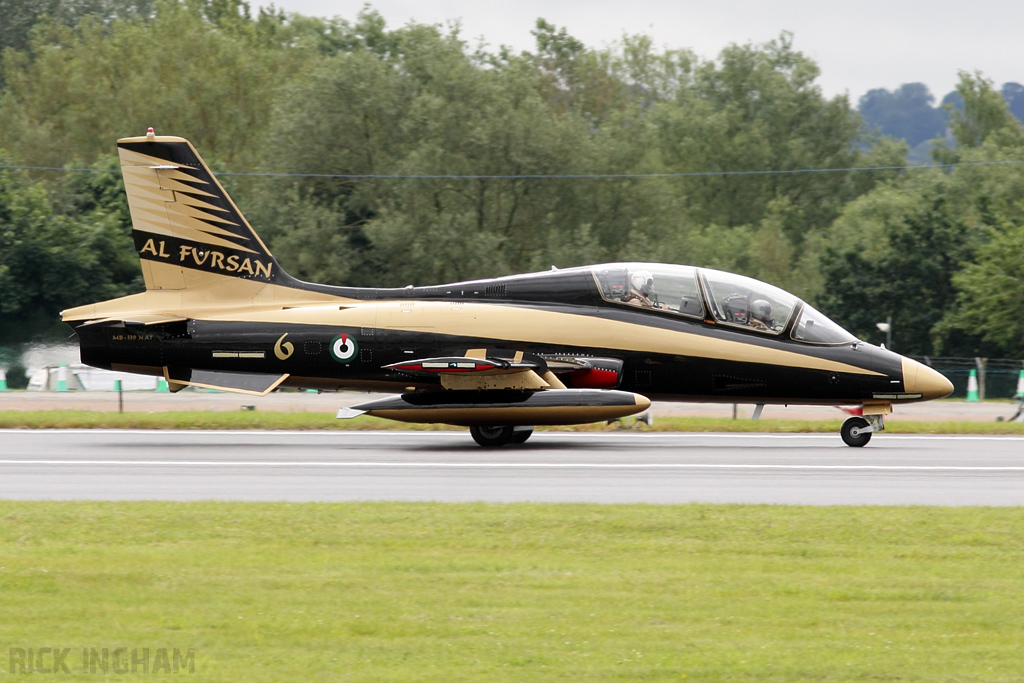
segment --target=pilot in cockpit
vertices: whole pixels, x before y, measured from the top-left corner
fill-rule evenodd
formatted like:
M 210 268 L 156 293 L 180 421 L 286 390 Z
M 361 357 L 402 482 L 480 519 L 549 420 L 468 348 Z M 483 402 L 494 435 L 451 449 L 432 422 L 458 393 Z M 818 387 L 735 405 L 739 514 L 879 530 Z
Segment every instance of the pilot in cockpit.
M 656 307 L 656 296 L 653 276 L 649 270 L 637 270 L 630 275 L 629 282 L 629 293 L 621 299 L 625 303 L 633 305 L 652 308 Z
M 771 315 L 772 311 L 772 305 L 767 301 L 762 299 L 758 299 L 751 302 L 750 306 L 749 325 L 754 328 L 760 330 L 774 330 L 774 320 Z

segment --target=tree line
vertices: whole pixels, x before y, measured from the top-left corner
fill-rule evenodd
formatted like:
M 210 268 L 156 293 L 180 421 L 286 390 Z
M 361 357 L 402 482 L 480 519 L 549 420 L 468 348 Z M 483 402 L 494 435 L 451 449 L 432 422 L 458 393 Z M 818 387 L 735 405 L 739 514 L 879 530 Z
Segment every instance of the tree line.
M 858 110 L 870 127 L 876 128 L 884 135 L 905 140 L 910 148 L 907 160 L 917 163 L 928 163 L 931 159 L 932 141 L 947 134 L 949 119 L 949 111 L 963 108 L 963 100 L 959 92 L 955 90 L 945 95 L 936 107 L 934 97 L 926 85 L 922 83 L 907 83 L 892 91 L 882 88 L 870 90 L 858 100 Z M 999 88 L 1009 111 L 1019 121 L 1024 123 L 1024 85 L 1014 82 L 1006 82 Z
M 1003 163 L 1024 159 L 1024 135 L 1001 94 L 980 74 L 963 73 L 957 91 L 964 105 L 950 114 L 951 137 L 936 139 L 931 153 L 943 168 L 904 170 L 907 142 L 877 134 L 844 96 L 825 98 L 816 82 L 820 69 L 784 34 L 764 44 L 731 45 L 711 60 L 682 49 L 658 48 L 643 34 L 597 50 L 541 19 L 535 24 L 535 49 L 522 52 L 469 44 L 456 29 L 415 23 L 394 30 L 371 8 L 351 20 L 315 18 L 263 9 L 254 14 L 238 0 L 39 0 L 22 43 L 0 30 L 4 44 L 0 98 L 0 272 L 0 334 L 29 335 L 50 324 L 63 308 L 141 289 L 113 140 L 147 130 L 190 138 L 221 179 L 286 270 L 303 279 L 350 285 L 405 286 L 618 260 L 688 263 L 744 273 L 790 289 L 866 339 L 878 340 L 875 323 L 892 315 L 896 350 L 910 354 L 1024 356 L 1024 302 L 1018 302 L 1024 258 L 1024 164 Z M 13 166 L 93 170 L 55 172 Z

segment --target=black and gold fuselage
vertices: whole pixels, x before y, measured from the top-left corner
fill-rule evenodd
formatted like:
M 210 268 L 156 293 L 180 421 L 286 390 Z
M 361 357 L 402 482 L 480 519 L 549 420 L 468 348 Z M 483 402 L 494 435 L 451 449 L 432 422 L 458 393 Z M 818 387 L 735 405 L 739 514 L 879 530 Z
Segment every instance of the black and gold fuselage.
M 721 324 L 711 319 L 684 318 L 658 310 L 621 306 L 604 300 L 586 268 L 435 287 L 384 289 L 313 286 L 320 293 L 337 296 L 340 302 L 244 309 L 164 323 L 78 326 L 83 362 L 100 367 L 149 373 L 183 379 L 192 371 L 288 376 L 280 385 L 331 390 L 351 388 L 386 391 L 427 390 L 440 387 L 440 376 L 415 375 L 388 367 L 410 359 L 464 356 L 469 349 L 486 349 L 489 355 L 511 357 L 518 352 L 540 357 L 613 358 L 623 362 L 614 388 L 664 400 L 838 405 L 932 399 L 935 390 L 905 381 L 906 358 L 863 342 L 822 345 L 795 340 L 786 328 L 776 337 Z M 340 337 L 346 337 L 342 354 L 331 349 Z M 794 325 L 800 311 L 794 311 L 789 324 Z
M 798 298 L 771 285 L 733 274 L 687 266 L 633 263 L 580 267 L 435 286 L 394 289 L 339 287 L 302 282 L 286 274 L 187 139 L 149 134 L 117 141 L 145 292 L 66 310 L 61 315 L 78 335 L 83 362 L 98 367 L 165 377 L 172 391 L 195 385 L 263 396 L 278 387 L 377 390 L 401 395 L 356 406 L 341 418 L 364 413 L 408 421 L 444 422 L 474 426 L 477 441 L 497 445 L 515 437 L 511 429 L 538 424 L 570 424 L 630 415 L 647 409 L 651 399 L 768 404 L 861 405 L 865 416 L 884 415 L 893 404 L 937 398 L 952 391 L 948 380 L 917 362 L 860 341 Z M 877 417 L 857 424 L 867 434 L 882 426 Z

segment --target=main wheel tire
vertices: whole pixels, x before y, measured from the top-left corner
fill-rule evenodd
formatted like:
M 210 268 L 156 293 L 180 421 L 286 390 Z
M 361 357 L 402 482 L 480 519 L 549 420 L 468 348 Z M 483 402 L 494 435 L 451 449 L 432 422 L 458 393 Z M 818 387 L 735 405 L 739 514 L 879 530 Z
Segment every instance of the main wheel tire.
M 848 446 L 855 447 L 862 447 L 868 443 L 872 435 L 871 431 L 864 431 L 869 425 L 868 421 L 860 417 L 851 417 L 844 422 L 841 429 L 841 436 L 843 440 Z
M 512 439 L 514 434 L 512 426 L 473 426 L 469 429 L 475 442 L 479 445 L 486 448 L 495 448 L 503 446 L 509 443 Z
M 514 444 L 521 444 L 526 442 L 534 432 L 533 427 L 528 429 L 513 431 L 513 433 L 509 443 Z

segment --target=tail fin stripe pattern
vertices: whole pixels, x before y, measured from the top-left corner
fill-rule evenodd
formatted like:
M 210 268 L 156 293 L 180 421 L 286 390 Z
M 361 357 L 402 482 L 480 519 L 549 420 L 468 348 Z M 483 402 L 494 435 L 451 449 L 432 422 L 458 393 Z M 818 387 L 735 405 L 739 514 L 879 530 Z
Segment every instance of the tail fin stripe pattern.
M 198 195 L 214 198 L 217 196 L 208 192 L 200 187 L 195 187 L 195 185 L 208 185 L 176 167 L 171 168 L 165 167 L 152 167 L 149 169 L 155 171 L 160 181 L 160 185 L 161 189 Z
M 147 289 L 178 289 L 223 283 L 225 278 L 271 283 L 291 282 L 291 278 L 282 272 L 271 254 L 189 143 L 181 138 L 165 137 L 126 138 L 118 142 L 124 180 L 133 222 L 133 236 L 136 248 L 143 263 Z
M 125 174 L 131 173 L 136 179 L 135 185 L 147 185 L 164 195 L 160 201 L 169 215 L 171 233 L 181 229 L 195 233 L 180 235 L 200 241 L 204 239 L 203 231 L 212 223 L 221 227 L 230 226 L 229 231 L 237 242 L 231 246 L 255 253 L 269 255 L 265 247 L 245 221 L 206 169 L 198 163 L 198 156 L 189 164 L 176 164 L 176 168 L 168 168 L 167 159 L 131 150 L 123 141 L 119 146 L 123 152 L 122 163 Z M 152 205 L 156 198 L 147 192 L 144 196 L 139 192 L 138 202 L 133 202 L 134 197 L 129 192 L 129 204 L 139 203 L 141 208 L 156 209 Z M 166 153 L 176 146 L 183 146 L 194 155 L 188 143 L 142 143 L 146 146 L 156 146 L 164 148 L 156 151 Z M 192 202 L 181 201 L 182 197 L 188 197 L 191 192 L 205 198 L 201 206 L 194 206 Z M 212 194 L 196 186 L 221 191 L 217 194 Z
M 179 203 L 167 203 L 166 212 L 169 218 L 176 223 L 183 236 L 189 231 L 195 232 L 190 236 L 200 241 L 208 237 L 214 240 L 221 239 L 229 240 L 232 247 L 242 249 L 251 253 L 259 253 L 249 247 L 248 242 L 244 236 L 240 236 L 232 227 L 238 228 L 235 224 L 223 222 L 219 223 L 214 223 L 205 217 L 197 216 Z
M 179 191 L 175 191 L 176 196 L 178 201 L 183 204 L 210 212 L 214 211 L 218 212 L 225 213 L 223 209 L 203 201 L 195 196 L 191 193 L 186 193 Z M 215 220 L 232 225 L 237 225 L 237 224 L 225 218 L 216 217 L 216 214 L 210 214 L 205 220 Z

